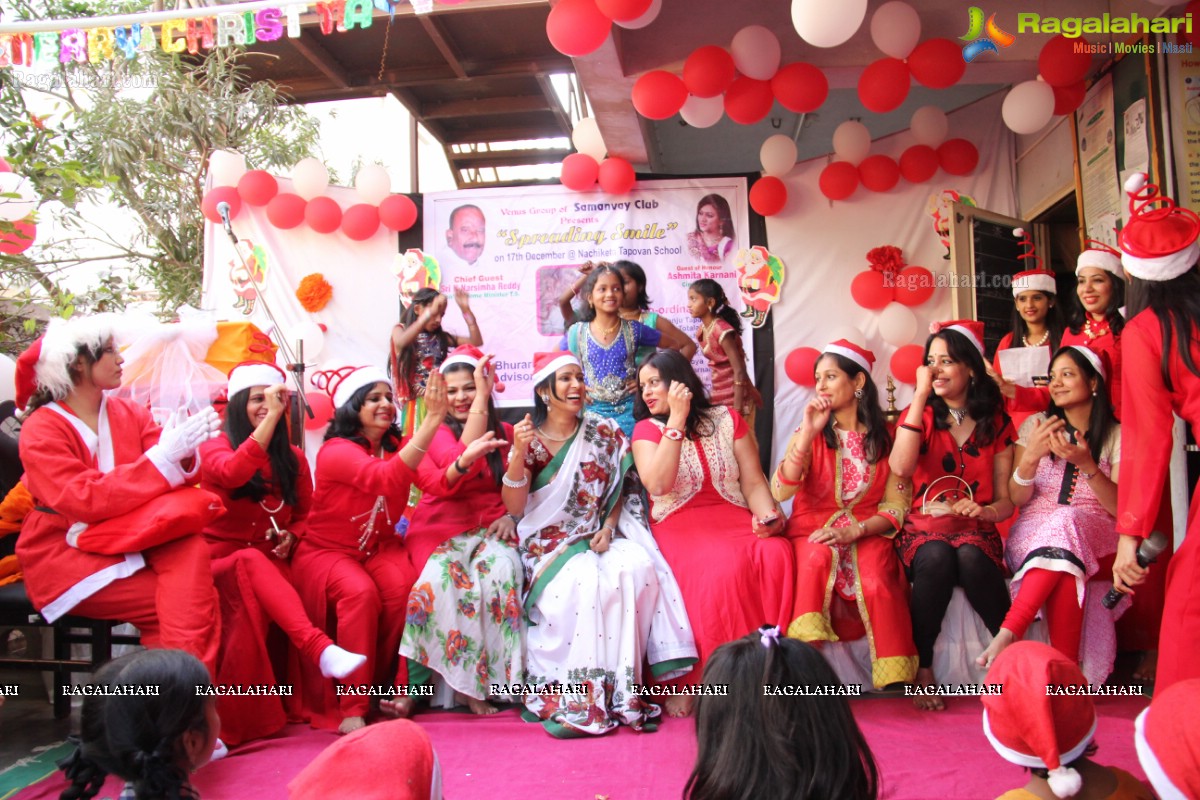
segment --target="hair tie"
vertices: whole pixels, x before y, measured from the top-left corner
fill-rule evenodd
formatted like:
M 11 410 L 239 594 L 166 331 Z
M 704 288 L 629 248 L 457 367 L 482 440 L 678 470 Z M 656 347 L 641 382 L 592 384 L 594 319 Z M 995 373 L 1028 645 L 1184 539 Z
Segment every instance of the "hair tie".
M 770 649 L 772 643 L 778 646 L 780 635 L 780 630 L 778 626 L 770 626 L 764 625 L 759 628 L 760 640 L 764 647 Z

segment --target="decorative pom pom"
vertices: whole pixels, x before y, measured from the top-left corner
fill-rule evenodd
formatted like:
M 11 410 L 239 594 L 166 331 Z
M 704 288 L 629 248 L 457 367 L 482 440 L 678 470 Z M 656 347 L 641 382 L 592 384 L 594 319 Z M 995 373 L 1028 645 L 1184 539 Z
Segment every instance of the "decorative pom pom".
M 1024 237 L 1026 233 L 1023 228 L 1014 228 L 1013 233 L 1014 237 L 1019 239 Z
M 1071 797 L 1077 794 L 1082 788 L 1082 779 L 1078 772 L 1071 768 L 1061 766 L 1048 772 L 1048 783 L 1052 792 L 1058 797 L 1062 798 Z
M 1129 176 L 1124 184 L 1124 188 L 1127 193 L 1132 195 L 1141 191 L 1147 185 L 1147 174 L 1138 172 Z
M 930 323 L 929 328 L 929 333 L 934 334 L 938 333 L 943 328 L 940 322 L 935 321 Z
M 304 277 L 295 293 L 302 307 L 310 313 L 320 311 L 327 305 L 331 298 L 333 289 L 321 273 L 314 273 Z
M 885 274 L 894 274 L 905 268 L 905 261 L 901 249 L 891 245 L 887 245 L 874 248 L 867 253 L 866 257 L 872 269 Z

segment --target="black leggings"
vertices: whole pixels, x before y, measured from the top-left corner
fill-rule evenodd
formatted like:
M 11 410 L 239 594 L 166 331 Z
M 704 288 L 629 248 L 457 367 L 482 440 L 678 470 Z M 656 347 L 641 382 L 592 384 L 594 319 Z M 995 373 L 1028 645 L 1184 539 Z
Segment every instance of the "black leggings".
M 976 545 L 963 545 L 956 548 L 944 542 L 930 541 L 919 547 L 908 570 L 912 586 L 910 606 L 913 623 L 913 634 L 921 668 L 932 667 L 934 646 L 940 633 L 942 621 L 951 599 L 955 586 L 962 586 L 970 603 L 993 635 L 998 632 L 1011 603 L 1003 575 L 995 563 Z

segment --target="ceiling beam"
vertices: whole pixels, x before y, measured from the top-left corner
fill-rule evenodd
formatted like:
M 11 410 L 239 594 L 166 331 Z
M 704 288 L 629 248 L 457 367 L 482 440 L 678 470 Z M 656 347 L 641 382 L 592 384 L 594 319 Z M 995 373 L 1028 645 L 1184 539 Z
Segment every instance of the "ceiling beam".
M 448 40 L 441 24 L 432 15 L 419 15 L 418 19 L 426 33 L 452 70 L 458 79 L 464 79 L 468 77 L 458 54 Z
M 566 138 L 566 134 L 556 131 L 549 131 L 543 126 L 529 126 L 504 128 L 481 126 L 468 132 L 457 133 L 442 131 L 439 140 L 443 141 L 447 146 L 458 144 L 462 145 L 531 140 L 547 138 Z
M 426 102 L 422 110 L 424 119 L 433 119 L 497 115 L 528 112 L 551 111 L 542 95 L 532 96 L 525 95 L 521 96 L 453 100 L 442 102 Z
M 551 82 L 547 74 L 539 73 L 537 79 L 547 103 L 554 112 L 564 133 L 569 136 L 572 130 L 572 126 L 570 118 Z
M 571 153 L 571 149 L 552 148 L 554 149 L 529 149 L 519 150 L 456 152 L 450 154 L 453 167 L 462 169 L 513 166 L 520 166 L 536 164 L 558 163 Z
M 342 65 L 321 45 L 313 34 L 311 29 L 302 29 L 300 37 L 288 40 L 295 49 L 299 53 L 331 81 L 343 89 L 349 88 L 353 85 L 350 76 Z

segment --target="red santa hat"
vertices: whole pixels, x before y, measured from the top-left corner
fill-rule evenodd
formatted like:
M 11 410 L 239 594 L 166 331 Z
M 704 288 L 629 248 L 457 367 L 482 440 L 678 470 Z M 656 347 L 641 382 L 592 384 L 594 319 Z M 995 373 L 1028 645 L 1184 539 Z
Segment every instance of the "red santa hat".
M 857 364 L 870 375 L 876 357 L 872 352 L 845 339 L 840 339 L 828 344 L 824 349 L 824 353 L 835 353 L 849 359 Z
M 1128 273 L 1141 280 L 1164 281 L 1179 277 L 1192 268 L 1200 257 L 1200 216 L 1189 209 L 1179 207 L 1172 199 L 1162 194 L 1158 186 L 1148 183 L 1146 173 L 1135 173 L 1125 182 L 1125 189 L 1130 198 L 1131 219 L 1118 234 L 1124 268 Z
M 240 391 L 256 386 L 269 386 L 286 383 L 286 376 L 281 368 L 275 365 L 261 361 L 245 361 L 235 366 L 229 373 L 226 397 L 231 398 Z
M 572 353 L 568 351 L 535 353 L 531 380 L 536 385 L 555 373 L 560 368 L 571 365 L 582 367 L 579 359 Z
M 1155 696 L 1150 705 L 1135 719 L 1135 743 L 1139 761 L 1160 800 L 1186 800 L 1200 797 L 1200 720 L 1194 712 L 1200 708 L 1200 678 L 1176 682 Z
M 1103 242 L 1097 240 L 1089 239 L 1084 243 L 1088 246 L 1079 255 L 1075 272 L 1077 278 L 1083 268 L 1093 267 L 1107 271 L 1124 281 L 1126 277 L 1124 269 L 1122 268 L 1120 252 Z
M 327 370 L 314 373 L 311 378 L 312 385 L 330 395 L 335 409 L 343 406 L 361 388 L 379 383 L 390 384 L 390 380 L 383 369 L 373 366 L 347 367 L 334 370 Z
M 458 346 L 451 350 L 439 368 L 444 375 L 451 366 L 459 363 L 468 364 L 473 368 L 477 366 L 484 357 L 484 353 L 478 348 L 472 345 L 468 344 Z
M 988 671 L 987 684 L 1002 686 L 1001 694 L 983 696 L 983 729 L 990 743 L 1002 758 L 1019 766 L 1048 769 L 1050 790 L 1058 797 L 1073 797 L 1082 787 L 1082 779 L 1076 770 L 1065 766 L 1082 756 L 1095 734 L 1097 719 L 1093 702 L 1086 693 L 1087 681 L 1077 664 L 1046 644 L 1032 641 L 1018 641 L 1003 650 Z M 1054 694 L 1048 687 L 1079 687 L 1079 694 Z
M 40 357 L 43 337 L 38 337 L 16 360 L 14 379 L 15 389 L 15 400 L 17 408 L 22 410 L 26 408 L 30 399 L 37 389 L 36 376 L 36 365 Z
M 953 320 L 941 322 L 935 322 L 931 324 L 929 330 L 932 335 L 947 330 L 952 330 L 966 337 L 982 356 L 984 352 L 984 323 L 971 320 Z
M 407 719 L 398 719 L 366 726 L 338 739 L 313 759 L 288 785 L 288 800 L 321 800 L 332 797 L 352 797 L 362 800 L 428 800 L 440 769 L 429 737 L 419 725 Z
M 113 337 L 118 319 L 114 314 L 97 314 L 89 316 L 74 317 L 68 320 L 53 318 L 42 336 L 31 345 L 18 359 L 15 378 L 16 402 L 23 410 L 38 387 L 48 391 L 54 400 L 61 400 L 69 394 L 73 386 L 70 368 L 82 346 L 96 354 Z
M 1108 377 L 1108 373 L 1101 355 L 1084 345 L 1069 345 L 1069 347 L 1079 352 L 1106 381 Z
M 1054 273 L 1043 268 L 1042 260 L 1036 253 L 1036 249 L 1031 236 L 1022 228 L 1015 228 L 1013 234 L 1020 239 L 1019 244 L 1025 248 L 1024 252 L 1017 257 L 1021 260 L 1028 260 L 1034 268 L 1014 274 L 1011 286 L 1014 298 L 1023 291 L 1038 291 L 1050 294 L 1056 294 L 1056 283 Z

